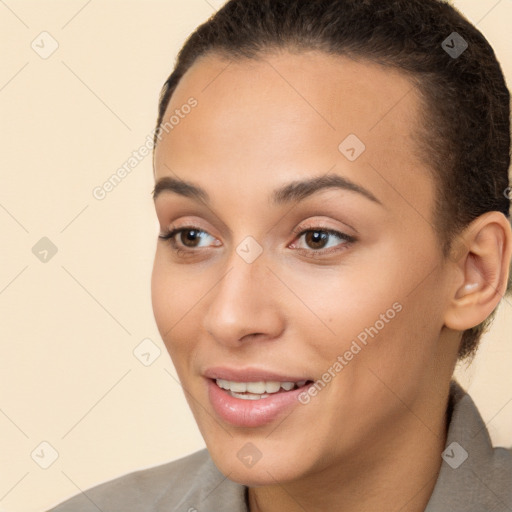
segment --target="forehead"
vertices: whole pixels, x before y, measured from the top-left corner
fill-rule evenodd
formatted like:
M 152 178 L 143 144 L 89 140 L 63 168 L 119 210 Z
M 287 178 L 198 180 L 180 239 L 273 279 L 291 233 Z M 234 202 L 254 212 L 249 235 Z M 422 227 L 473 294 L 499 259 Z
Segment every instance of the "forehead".
M 283 52 L 261 56 L 257 59 L 230 60 L 212 55 L 199 59 L 184 76 L 172 97 L 164 118 L 164 122 L 181 109 L 193 96 L 198 105 L 164 136 L 155 151 L 156 179 L 174 173 L 180 177 L 203 184 L 204 188 L 213 190 L 221 182 L 246 194 L 265 183 L 272 189 L 277 185 L 294 179 L 323 175 L 334 172 L 369 186 L 374 191 L 392 201 L 401 196 L 429 217 L 433 198 L 430 174 L 420 157 L 415 140 L 422 106 L 418 92 L 406 75 L 394 69 L 369 62 L 315 52 L 301 53 Z

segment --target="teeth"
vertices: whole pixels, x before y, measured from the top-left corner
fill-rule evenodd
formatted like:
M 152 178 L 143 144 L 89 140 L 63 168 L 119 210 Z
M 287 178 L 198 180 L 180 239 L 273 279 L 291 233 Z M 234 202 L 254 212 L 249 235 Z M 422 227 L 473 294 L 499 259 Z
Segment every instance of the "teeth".
M 276 381 L 270 381 L 268 382 L 262 383 L 260 384 L 264 384 L 265 391 L 268 393 L 275 393 L 279 391 L 281 387 L 281 383 Z
M 222 388 L 222 389 L 229 390 L 229 384 L 227 380 L 221 379 L 217 379 L 216 382 L 218 386 Z
M 245 383 L 246 385 L 246 391 L 250 393 L 257 394 L 264 394 L 266 390 L 266 387 L 265 382 L 261 381 L 259 382 L 251 382 Z M 231 389 L 232 391 L 236 391 L 238 390 L 234 389 L 231 385 Z
M 248 391 L 247 386 L 248 388 L 248 383 L 242 382 L 228 382 L 229 388 L 231 391 L 241 393 Z
M 266 394 L 257 394 L 245 393 L 241 394 L 233 392 L 230 392 L 231 396 L 242 399 L 249 400 L 258 400 L 261 398 L 266 398 L 270 395 Z
M 289 391 L 297 387 L 301 387 L 305 385 L 306 381 L 304 380 L 296 383 L 288 381 L 283 382 L 273 381 L 243 382 L 230 381 L 223 379 L 216 379 L 217 385 L 221 388 L 231 392 L 230 394 L 238 398 L 242 398 L 252 400 L 267 397 L 269 394 L 278 393 L 282 387 L 285 391 Z

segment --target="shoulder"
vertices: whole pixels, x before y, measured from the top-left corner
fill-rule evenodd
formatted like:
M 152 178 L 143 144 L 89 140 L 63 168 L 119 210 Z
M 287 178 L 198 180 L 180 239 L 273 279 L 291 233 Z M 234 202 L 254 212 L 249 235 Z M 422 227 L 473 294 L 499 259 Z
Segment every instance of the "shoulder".
M 82 492 L 53 508 L 48 512 L 98 512 L 126 512 L 143 510 L 147 512 L 178 510 L 191 511 L 198 507 L 200 502 L 204 505 L 202 493 L 209 488 L 213 489 L 226 479 L 214 465 L 206 449 L 205 449 L 181 459 L 161 465 L 127 474 Z M 231 500 L 242 503 L 243 495 L 243 487 L 230 482 L 216 493 L 212 493 L 211 500 Z
M 467 512 L 504 511 L 512 510 L 512 449 L 508 447 L 494 447 L 485 424 L 473 400 L 457 383 L 452 382 L 450 396 L 452 411 L 448 429 L 446 445 L 442 455 L 443 460 L 437 482 L 426 512 L 436 512 L 440 510 L 462 511 Z

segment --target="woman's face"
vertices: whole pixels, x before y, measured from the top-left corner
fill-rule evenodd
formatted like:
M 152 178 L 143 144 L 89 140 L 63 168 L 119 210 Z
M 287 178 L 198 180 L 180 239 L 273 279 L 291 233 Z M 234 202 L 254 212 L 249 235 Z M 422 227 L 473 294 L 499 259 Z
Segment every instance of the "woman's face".
M 230 479 L 253 486 L 296 480 L 346 462 L 363 466 L 386 450 L 388 457 L 397 441 L 396 434 L 437 428 L 430 412 L 439 398 L 453 362 L 454 344 L 445 342 L 444 312 L 448 302 L 449 271 L 433 228 L 434 186 L 427 167 L 418 157 L 412 133 L 418 128 L 420 107 L 416 90 L 403 75 L 386 67 L 318 53 L 298 54 L 284 53 L 260 59 L 230 62 L 213 56 L 198 60 L 181 81 L 164 116 L 164 122 L 174 116 L 155 152 L 156 191 L 155 204 L 162 235 L 181 228 L 170 240 L 158 240 L 152 282 L 153 306 L 157 325 L 177 371 L 193 413 L 215 463 Z M 186 182 L 203 191 L 199 196 L 175 180 Z

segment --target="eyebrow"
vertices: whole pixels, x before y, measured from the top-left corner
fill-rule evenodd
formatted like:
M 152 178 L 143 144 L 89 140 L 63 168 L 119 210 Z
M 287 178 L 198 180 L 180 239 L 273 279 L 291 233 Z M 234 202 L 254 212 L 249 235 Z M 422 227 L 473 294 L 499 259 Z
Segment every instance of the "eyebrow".
M 297 180 L 285 185 L 274 191 L 271 196 L 271 203 L 277 206 L 287 203 L 302 200 L 322 190 L 333 188 L 341 189 L 357 193 L 378 204 L 382 205 L 381 201 L 374 196 L 370 191 L 348 179 L 344 177 L 336 175 L 329 175 L 303 180 Z M 165 177 L 158 180 L 153 191 L 153 198 L 155 201 L 157 197 L 164 192 L 171 192 L 186 197 L 201 201 L 209 205 L 211 201 L 209 194 L 202 188 L 190 182 L 171 177 Z

